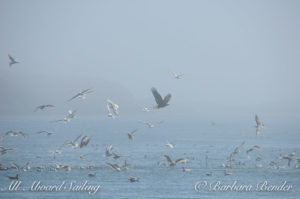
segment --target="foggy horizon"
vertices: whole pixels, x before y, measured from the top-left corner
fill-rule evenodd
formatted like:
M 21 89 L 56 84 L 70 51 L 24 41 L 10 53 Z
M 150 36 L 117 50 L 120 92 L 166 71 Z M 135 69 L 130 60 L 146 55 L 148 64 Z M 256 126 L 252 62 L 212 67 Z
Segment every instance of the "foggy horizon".
M 283 2 L 279 1 L 265 1 L 254 4 L 249 2 L 217 1 L 210 2 L 192 1 L 185 3 L 178 1 L 151 2 L 128 1 L 124 2 L 94 1 L 87 3 L 76 1 L 54 1 L 48 2 L 30 1 L 24 2 L 0 1 L 0 22 L 2 29 L 0 56 L 0 117 L 34 117 L 64 115 L 70 109 L 78 109 L 79 115 L 106 118 L 106 98 L 110 99 L 120 105 L 120 117 L 148 118 L 135 104 L 150 107 L 156 104 L 150 90 L 153 86 L 163 95 L 172 94 L 169 107 L 150 114 L 160 120 L 189 120 L 203 122 L 215 120 L 217 122 L 254 121 L 254 115 L 258 114 L 265 123 L 297 123 L 300 119 L 300 94 L 298 90 L 300 69 L 299 64 L 300 46 L 299 36 L 300 30 L 299 13 L 294 1 Z M 87 88 L 93 88 L 94 92 L 88 95 L 86 100 L 66 101 L 75 94 Z M 47 110 L 43 112 L 34 112 L 35 107 L 43 104 L 53 104 L 57 106 L 56 110 Z M 9 67 L 8 54 L 19 58 L 21 63 Z M 172 71 L 184 75 L 183 79 L 176 80 L 172 75 Z

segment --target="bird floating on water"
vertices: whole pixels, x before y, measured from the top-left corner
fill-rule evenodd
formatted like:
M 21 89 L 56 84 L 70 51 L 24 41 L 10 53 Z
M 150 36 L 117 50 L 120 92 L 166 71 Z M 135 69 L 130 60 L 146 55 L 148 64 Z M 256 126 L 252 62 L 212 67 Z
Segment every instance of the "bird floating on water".
M 10 179 L 16 179 L 17 180 L 19 176 L 17 173 L 16 176 L 6 176 Z
M 128 179 L 130 182 L 138 182 L 139 180 L 139 178 L 137 177 L 129 176 Z

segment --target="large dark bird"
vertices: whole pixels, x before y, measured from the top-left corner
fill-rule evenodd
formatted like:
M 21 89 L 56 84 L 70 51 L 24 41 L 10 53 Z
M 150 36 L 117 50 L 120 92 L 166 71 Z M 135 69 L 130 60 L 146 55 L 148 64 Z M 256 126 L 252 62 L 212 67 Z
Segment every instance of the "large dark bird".
M 151 89 L 151 90 L 157 104 L 158 105 L 156 105 L 152 108 L 156 108 L 157 109 L 165 107 L 169 105 L 168 102 L 169 102 L 171 98 L 171 94 L 166 95 L 163 100 L 162 98 L 158 91 L 154 88 Z

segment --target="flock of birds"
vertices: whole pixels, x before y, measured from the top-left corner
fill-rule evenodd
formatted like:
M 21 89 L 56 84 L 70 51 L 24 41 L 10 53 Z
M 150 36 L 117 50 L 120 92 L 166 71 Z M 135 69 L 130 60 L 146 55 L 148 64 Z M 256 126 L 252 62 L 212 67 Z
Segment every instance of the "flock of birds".
M 86 147 L 90 142 L 91 138 L 87 135 L 81 134 L 73 140 L 68 140 L 63 143 L 60 148 L 49 152 L 53 159 L 58 155 L 62 153 L 62 147 L 70 147 L 73 149 L 80 149 Z M 242 161 L 237 161 L 237 157 L 245 143 L 244 141 L 232 151 L 226 161 L 221 163 L 220 167 L 224 169 L 224 175 L 233 175 L 228 169 L 231 169 L 236 166 L 242 166 L 246 163 Z M 156 103 L 152 108 L 145 107 L 137 105 L 143 112 L 149 112 L 158 109 L 164 108 L 168 106 L 171 99 L 171 94 L 167 94 L 164 98 L 154 87 L 151 91 Z M 286 168 L 278 163 L 284 160 L 287 160 L 287 166 L 290 167 L 295 160 L 295 168 L 300 168 L 300 159 L 296 156 L 300 154 L 300 152 L 294 151 L 286 155 L 281 155 L 275 160 L 270 162 L 268 165 L 275 169 Z M 169 168 L 174 167 L 177 165 L 183 165 L 181 167 L 183 172 L 191 172 L 192 169 L 186 167 L 187 162 L 196 158 L 190 158 L 184 157 L 176 159 L 172 159 L 169 155 L 162 154 L 162 158 L 164 161 L 163 165 Z M 10 162 L 10 166 L 5 166 L 0 163 L 0 170 L 5 171 L 11 169 L 19 171 L 23 170 L 25 172 L 31 169 L 38 171 L 45 169 L 45 166 L 39 166 L 31 168 L 29 162 L 23 166 L 19 166 L 16 162 Z M 108 117 L 114 119 L 119 116 L 119 105 L 107 98 L 106 108 Z M 104 155 L 107 159 L 112 157 L 114 161 L 122 158 L 131 157 L 128 155 L 121 155 L 115 152 L 113 145 L 106 145 Z M 105 165 L 118 172 L 129 169 L 132 165 L 125 160 L 122 165 L 114 162 L 105 161 Z M 64 169 L 67 171 L 71 171 L 72 165 L 68 164 L 64 164 L 53 161 L 48 164 L 52 165 L 48 168 L 55 171 Z M 9 136 L 15 137 L 20 136 L 25 140 L 28 136 L 23 132 L 10 130 L 0 137 L 0 141 L 2 141 Z M 69 110 L 65 117 L 51 122 L 55 123 L 59 122 L 68 123 L 75 118 L 76 110 Z M 88 94 L 95 92 L 90 88 L 82 91 L 71 97 L 68 101 L 79 99 L 84 100 Z M 264 124 L 260 121 L 259 117 L 255 114 L 256 130 L 256 135 L 258 136 L 264 128 Z M 245 150 L 248 159 L 251 159 L 250 154 L 256 151 L 260 151 L 264 150 L 259 146 L 255 145 Z M 57 107 L 55 105 L 48 104 L 35 107 L 35 111 L 43 111 Z M 127 136 L 129 141 L 133 140 L 135 135 L 139 129 L 135 129 L 129 132 L 122 133 Z M 0 156 L 15 150 L 18 148 L 6 148 L 0 145 Z M 9 66 L 20 63 L 19 59 L 8 55 L 10 61 Z M 255 160 L 257 169 L 263 167 L 263 163 L 260 163 L 262 159 L 261 157 L 256 157 Z M 43 134 L 46 136 L 50 136 L 55 133 L 43 130 L 36 133 L 38 134 Z M 155 127 L 155 124 L 143 121 L 138 121 L 150 128 Z M 76 153 L 80 159 L 84 159 L 87 155 L 92 155 L 94 152 L 83 154 Z M 138 182 L 140 177 L 129 176 L 128 179 L 131 182 Z M 176 146 L 167 140 L 165 146 L 173 150 Z M 175 79 L 183 79 L 183 74 L 172 73 Z M 10 179 L 19 179 L 19 172 L 14 176 L 6 176 Z M 205 163 L 207 169 L 209 157 L 207 152 L 205 156 Z M 96 173 L 89 173 L 87 177 L 94 177 Z M 205 174 L 210 177 L 213 173 L 210 172 Z M 85 167 L 90 170 L 93 166 L 89 166 Z M 214 121 L 210 125 L 215 126 Z M 162 164 L 157 161 L 158 166 Z M 143 157 L 147 158 L 147 154 Z

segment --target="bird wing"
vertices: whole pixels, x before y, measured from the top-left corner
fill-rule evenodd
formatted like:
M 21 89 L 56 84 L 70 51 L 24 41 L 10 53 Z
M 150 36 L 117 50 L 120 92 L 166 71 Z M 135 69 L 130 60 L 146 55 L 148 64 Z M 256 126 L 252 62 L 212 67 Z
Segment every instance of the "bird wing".
M 132 135 L 139 130 L 137 129 L 133 130 L 130 134 Z
M 74 143 L 78 141 L 82 136 L 82 134 L 80 135 L 73 141 Z
M 85 94 L 92 93 L 93 91 L 91 89 L 87 89 L 83 91 L 80 93 Z
M 115 115 L 118 115 L 119 114 L 118 110 L 119 106 L 117 104 L 113 104 L 112 108 L 113 106 L 113 111 Z
M 259 115 L 255 115 L 255 119 L 257 126 L 260 126 L 261 124 L 261 122 L 258 116 Z
M 171 94 L 167 94 L 169 95 L 165 96 L 164 100 L 163 100 L 166 105 L 170 100 L 171 98 Z
M 26 137 L 24 133 L 20 131 L 19 133 L 25 140 L 26 138 Z
M 8 135 L 14 132 L 11 130 L 9 132 L 8 130 L 5 134 L 6 137 Z
M 253 151 L 253 148 L 251 148 L 246 151 L 247 154 L 252 151 Z
M 89 143 L 90 139 L 88 136 L 84 136 L 81 141 L 80 146 L 81 149 L 82 147 L 87 145 Z
M 45 105 L 46 107 L 55 108 L 57 106 L 53 105 L 48 104 L 50 105 Z
M 161 96 L 158 91 L 154 88 L 151 89 L 151 90 L 157 104 L 159 105 L 164 103 L 164 102 Z
M 67 101 L 70 101 L 80 96 L 81 95 L 83 94 L 79 93 L 77 94 Z
M 15 62 L 15 60 L 9 53 L 8 56 L 11 61 L 11 62 Z
M 178 158 L 175 162 L 176 164 L 179 163 L 186 162 L 188 160 L 185 158 L 180 158 L 179 160 Z
M 18 170 L 19 170 L 19 165 L 18 165 L 14 162 L 10 162 L 10 164 Z
M 42 105 L 37 107 L 36 107 L 35 111 L 39 110 L 40 108 L 41 110 Z
M 262 148 L 256 145 L 252 147 L 254 149 L 260 151 L 262 150 Z
M 162 155 L 163 158 L 166 159 L 169 165 L 171 164 L 175 164 L 174 163 L 168 155 Z
M 261 130 L 260 126 L 257 126 L 256 133 L 256 135 L 259 135 L 261 131 Z

